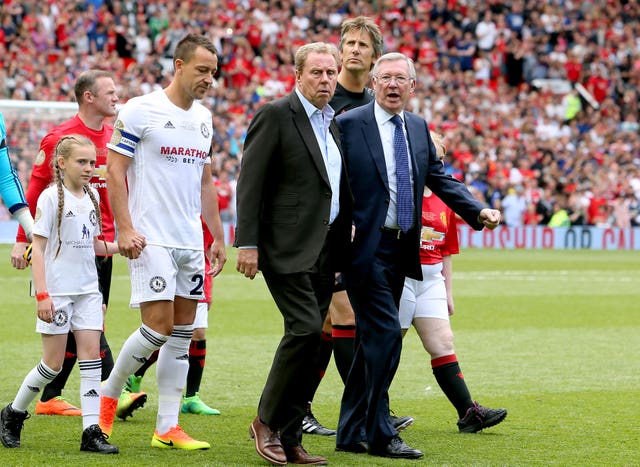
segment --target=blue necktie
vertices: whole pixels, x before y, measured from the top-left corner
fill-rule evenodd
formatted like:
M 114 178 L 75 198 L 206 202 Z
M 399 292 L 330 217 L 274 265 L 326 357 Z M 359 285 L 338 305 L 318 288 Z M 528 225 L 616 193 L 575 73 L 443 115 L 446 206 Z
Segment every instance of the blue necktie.
M 395 126 L 394 137 L 394 153 L 396 165 L 397 189 L 397 197 L 396 204 L 398 225 L 403 232 L 407 232 L 411 227 L 413 223 L 413 205 L 411 184 L 409 170 L 407 146 L 403 128 L 403 121 L 399 115 L 394 115 L 391 119 Z

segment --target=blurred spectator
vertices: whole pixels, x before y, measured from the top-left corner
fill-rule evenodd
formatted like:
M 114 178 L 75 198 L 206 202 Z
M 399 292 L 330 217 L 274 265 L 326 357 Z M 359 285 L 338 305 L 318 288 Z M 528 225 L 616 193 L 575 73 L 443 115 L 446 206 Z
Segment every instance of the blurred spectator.
M 497 28 L 495 23 L 493 20 L 493 16 L 491 10 L 487 9 L 484 13 L 483 18 L 477 25 L 475 29 L 475 33 L 477 40 L 478 49 L 487 53 L 491 51 L 495 45 L 498 34 Z
M 536 209 L 536 203 L 529 201 L 526 205 L 526 210 L 524 214 L 523 221 L 523 225 L 540 225 L 541 216 Z
M 587 211 L 587 224 L 603 227 L 610 227 L 610 206 L 605 195 L 605 189 L 600 186 L 595 186 L 591 194 Z
M 471 31 L 465 31 L 462 37 L 457 39 L 455 43 L 455 53 L 456 61 L 454 62 L 462 72 L 473 70 L 473 58 L 476 53 L 476 42 Z
M 611 94 L 611 83 L 606 75 L 607 73 L 604 65 L 598 62 L 596 62 L 591 64 L 589 76 L 586 81 L 585 87 L 599 104 L 602 104 L 605 99 Z
M 572 224 L 567 207 L 568 201 L 568 195 L 564 194 L 557 197 L 553 205 L 553 209 L 554 211 L 550 218 L 548 223 L 548 227 L 570 227 Z
M 614 227 L 626 228 L 631 227 L 631 211 L 630 209 L 633 196 L 632 194 L 625 192 L 622 193 L 611 201 L 611 215 L 610 224 Z
M 235 180 L 231 181 L 229 171 L 224 168 L 220 168 L 215 179 L 215 184 L 217 189 L 219 210 L 225 236 L 225 244 L 229 245 L 233 243 L 232 232 L 233 227 L 235 224 Z
M 167 85 L 172 72 L 172 49 L 186 31 L 208 33 L 220 51 L 220 77 L 203 102 L 214 111 L 216 132 L 215 165 L 222 168 L 229 160 L 232 180 L 242 152 L 242 136 L 255 110 L 266 101 L 292 91 L 292 58 L 299 44 L 321 40 L 337 43 L 340 22 L 345 16 L 371 15 L 384 32 L 386 51 L 402 51 L 416 59 L 418 78 L 410 109 L 428 119 L 431 129 L 446 134 L 452 156 L 450 174 L 479 189 L 493 206 L 499 207 L 508 190 L 522 182 L 528 204 L 534 203 L 541 223 L 550 221 L 555 200 L 569 193 L 567 211 L 571 219 L 574 203 L 591 205 L 591 214 L 578 214 L 577 222 L 606 225 L 640 224 L 640 137 L 639 133 L 640 45 L 640 4 L 636 2 L 564 2 L 502 1 L 448 2 L 443 0 L 378 2 L 328 0 L 324 2 L 275 2 L 131 1 L 21 0 L 0 4 L 0 99 L 67 101 L 72 99 L 72 84 L 79 73 L 97 65 L 114 73 L 121 87 L 118 91 L 122 101 Z M 29 141 L 38 141 L 56 122 L 42 122 L 30 113 L 5 115 L 15 160 L 27 181 L 36 149 Z M 526 175 L 518 176 L 528 165 L 544 195 L 532 199 Z M 601 182 L 607 186 L 602 194 L 595 189 Z M 629 223 L 621 221 L 628 207 Z
M 520 227 L 524 225 L 525 215 L 527 211 L 527 201 L 524 195 L 523 185 L 519 184 L 510 189 L 502 201 L 501 206 L 505 224 L 510 227 Z

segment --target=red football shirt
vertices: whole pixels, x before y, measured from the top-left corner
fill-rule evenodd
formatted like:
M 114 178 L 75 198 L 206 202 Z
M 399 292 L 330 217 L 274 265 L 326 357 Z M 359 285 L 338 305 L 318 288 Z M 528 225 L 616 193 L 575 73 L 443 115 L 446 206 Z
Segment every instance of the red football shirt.
M 53 170 L 51 162 L 58 142 L 62 136 L 76 134 L 83 135 L 92 141 L 96 147 L 96 169 L 90 185 L 98 191 L 100 198 L 100 206 L 104 237 L 106 241 L 114 241 L 115 236 L 114 219 L 107 192 L 106 183 L 107 150 L 106 145 L 110 140 L 114 128 L 110 125 L 104 124 L 100 131 L 92 130 L 85 125 L 78 115 L 56 127 L 41 140 L 39 152 L 34 163 L 32 172 L 25 196 L 30 208 L 32 215 L 35 215 L 37 200 L 44 189 L 52 183 L 54 179 Z M 19 227 L 16 238 L 16 242 L 28 242 L 23 229 Z
M 457 221 L 455 213 L 441 200 L 434 194 L 423 197 L 422 216 L 422 227 L 420 243 L 420 256 L 421 264 L 427 265 L 441 263 L 443 256 L 446 256 L 459 253 L 459 245 L 457 231 Z

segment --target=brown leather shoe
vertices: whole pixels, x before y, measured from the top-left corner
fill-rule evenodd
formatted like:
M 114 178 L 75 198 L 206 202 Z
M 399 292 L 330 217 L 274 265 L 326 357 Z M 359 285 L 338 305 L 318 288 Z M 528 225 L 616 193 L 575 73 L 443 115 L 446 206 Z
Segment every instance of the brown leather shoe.
M 287 465 L 287 456 L 286 456 L 277 432 L 273 432 L 268 426 L 260 421 L 259 417 L 256 417 L 251 424 L 249 430 L 251 438 L 255 439 L 255 447 L 259 455 L 267 461 L 275 465 Z
M 286 458 L 288 462 L 292 464 L 309 465 L 327 465 L 327 460 L 320 456 L 313 456 L 306 452 L 306 450 L 300 445 L 297 446 L 285 447 L 284 450 L 286 454 Z

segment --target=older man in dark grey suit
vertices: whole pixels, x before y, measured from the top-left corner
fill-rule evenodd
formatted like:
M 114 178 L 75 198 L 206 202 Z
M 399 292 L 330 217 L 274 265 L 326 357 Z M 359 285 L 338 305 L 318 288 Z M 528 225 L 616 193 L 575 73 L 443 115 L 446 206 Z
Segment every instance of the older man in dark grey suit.
M 252 279 L 261 270 L 272 296 L 284 319 L 284 335 L 277 350 L 258 406 L 258 415 L 250 426 L 250 434 L 255 438 L 256 450 L 265 460 L 277 465 L 289 463 L 325 465 L 326 459 L 308 454 L 301 445 L 301 424 L 314 384 L 314 360 L 318 358 L 322 326 L 332 295 L 335 272 L 343 268 L 350 242 L 352 201 L 340 146 L 338 129 L 333 121 L 334 111 L 328 104 L 334 93 L 337 81 L 339 56 L 334 45 L 323 43 L 302 45 L 295 57 L 296 89 L 289 95 L 265 105 L 258 110 L 248 129 L 237 188 L 237 226 L 235 244 L 238 249 L 237 271 Z

